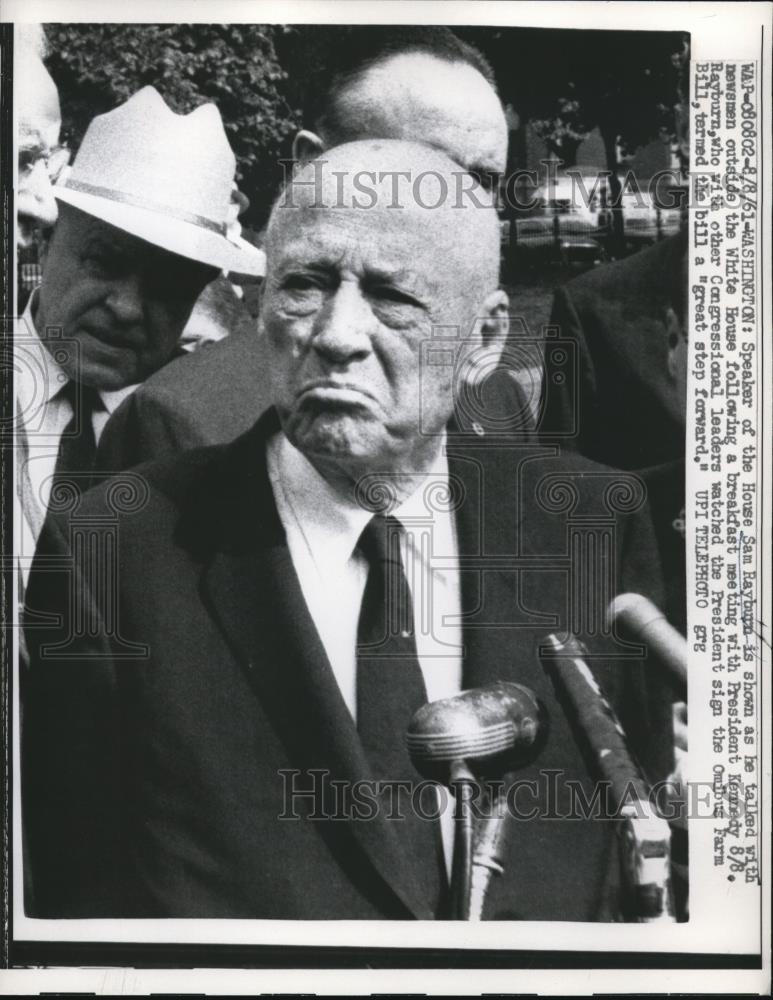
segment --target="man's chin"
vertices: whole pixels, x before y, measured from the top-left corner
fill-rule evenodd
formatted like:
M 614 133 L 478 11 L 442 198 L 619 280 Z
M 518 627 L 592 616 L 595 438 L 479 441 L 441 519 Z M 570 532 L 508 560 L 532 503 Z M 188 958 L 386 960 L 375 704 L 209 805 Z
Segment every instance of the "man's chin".
M 92 334 L 81 331 L 74 338 L 78 344 L 77 359 L 74 366 L 80 371 L 77 379 L 85 385 L 108 391 L 115 391 L 142 382 L 147 374 L 144 370 L 135 347 L 123 344 L 112 344 L 102 340 Z
M 81 359 L 67 374 L 84 385 L 109 392 L 116 391 L 141 382 L 142 378 L 134 366 L 128 365 L 117 366 L 108 362 L 91 359 Z
M 369 461 L 378 451 L 372 422 L 343 413 L 302 413 L 291 417 L 283 423 L 286 435 L 293 445 L 307 457 L 327 458 L 345 463 L 352 462 Z

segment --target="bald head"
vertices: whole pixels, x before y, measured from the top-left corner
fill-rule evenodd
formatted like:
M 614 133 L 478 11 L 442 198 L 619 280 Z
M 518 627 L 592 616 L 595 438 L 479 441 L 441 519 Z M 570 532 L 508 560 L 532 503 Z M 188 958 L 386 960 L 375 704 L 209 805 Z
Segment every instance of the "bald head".
M 502 105 L 492 86 L 479 70 L 466 62 L 444 60 L 423 52 L 406 52 L 386 59 L 370 67 L 348 82 L 335 96 L 320 126 L 327 144 L 331 145 L 365 137 L 383 137 L 399 140 L 420 141 L 441 150 L 466 169 L 484 175 L 488 173 L 501 174 L 505 168 L 508 134 Z
M 369 138 L 381 138 L 424 143 L 440 150 L 465 169 L 479 176 L 488 187 L 496 189 L 497 179 L 505 172 L 508 141 L 508 124 L 494 84 L 493 72 L 483 56 L 473 47 L 461 41 L 448 29 L 441 26 L 379 27 L 357 27 L 338 44 L 330 62 L 340 67 L 330 80 L 323 79 L 304 116 L 312 131 L 301 130 L 294 141 L 293 154 L 297 160 L 311 159 L 325 149 L 351 141 Z
M 296 237 L 310 227 L 310 220 L 324 213 L 340 221 L 345 216 L 351 220 L 352 238 L 366 239 L 368 234 L 378 238 L 389 232 L 401 243 L 406 257 L 414 257 L 430 247 L 437 263 L 441 260 L 443 269 L 454 274 L 460 288 L 473 289 L 474 301 L 498 286 L 500 246 L 499 225 L 493 196 L 473 177 L 442 152 L 422 144 L 387 140 L 366 140 L 348 143 L 325 152 L 322 156 L 302 166 L 274 205 L 268 229 L 267 242 L 270 269 L 272 248 L 290 234 Z
M 499 226 L 491 198 L 444 154 L 419 144 L 367 140 L 338 147 L 301 169 L 272 212 L 267 237 L 267 270 L 261 315 L 269 351 L 274 400 L 287 436 L 331 482 L 351 484 L 366 473 L 387 472 L 391 482 L 410 480 L 429 464 L 454 408 L 459 378 L 469 378 L 470 362 L 482 348 L 487 363 L 495 362 L 507 333 L 507 298 L 498 288 Z

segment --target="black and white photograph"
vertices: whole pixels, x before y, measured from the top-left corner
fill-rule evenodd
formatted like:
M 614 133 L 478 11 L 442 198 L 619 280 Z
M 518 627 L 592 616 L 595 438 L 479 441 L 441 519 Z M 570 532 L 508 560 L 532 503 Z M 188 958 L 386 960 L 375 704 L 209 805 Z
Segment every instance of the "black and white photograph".
M 602 969 L 630 991 L 656 987 L 655 969 L 670 970 L 670 989 L 764 992 L 769 969 L 762 859 L 768 821 L 769 591 L 769 358 L 765 356 L 769 167 L 770 4 L 743 4 L 721 59 L 719 26 L 703 22 L 724 4 L 508 4 L 423 4 L 421 14 L 402 4 L 177 4 L 165 9 L 42 3 L 1 23 L 2 173 L 5 202 L 2 435 L 6 974 L 63 965 L 72 977 L 101 969 L 373 969 L 499 970 L 494 989 L 581 993 Z M 303 991 L 351 992 L 350 986 L 309 978 Z M 119 989 L 162 989 L 139 977 Z M 430 977 L 422 991 L 459 987 Z M 277 989 L 255 977 L 247 991 Z

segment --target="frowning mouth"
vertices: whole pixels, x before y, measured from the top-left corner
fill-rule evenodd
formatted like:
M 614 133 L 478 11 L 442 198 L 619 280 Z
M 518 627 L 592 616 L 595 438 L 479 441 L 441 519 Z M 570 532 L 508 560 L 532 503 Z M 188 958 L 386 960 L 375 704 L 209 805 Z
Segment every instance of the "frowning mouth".
M 296 395 L 296 401 L 301 402 L 314 402 L 322 404 L 327 403 L 334 405 L 355 405 L 362 406 L 367 400 L 375 402 L 375 398 L 369 389 L 361 384 L 326 379 L 305 383 Z

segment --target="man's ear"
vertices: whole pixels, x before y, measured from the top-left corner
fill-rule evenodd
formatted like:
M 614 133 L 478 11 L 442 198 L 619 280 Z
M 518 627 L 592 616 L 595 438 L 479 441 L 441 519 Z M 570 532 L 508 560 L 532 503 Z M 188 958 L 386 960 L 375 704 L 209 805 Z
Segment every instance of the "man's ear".
M 323 140 L 314 132 L 306 130 L 300 130 L 294 138 L 292 149 L 293 158 L 300 163 L 306 162 L 314 159 L 322 153 L 325 147 Z
M 494 351 L 501 352 L 506 344 L 509 331 L 509 297 L 503 290 L 498 289 L 487 296 L 481 308 L 481 320 L 479 328 L 482 344 Z

